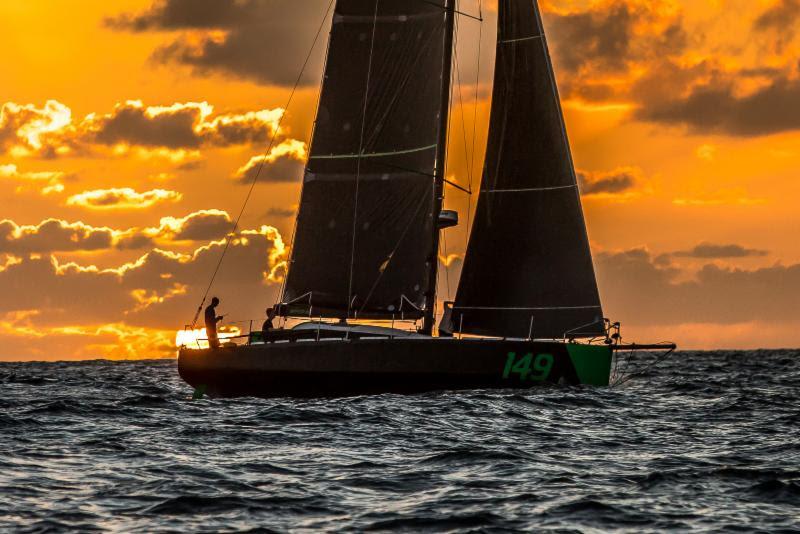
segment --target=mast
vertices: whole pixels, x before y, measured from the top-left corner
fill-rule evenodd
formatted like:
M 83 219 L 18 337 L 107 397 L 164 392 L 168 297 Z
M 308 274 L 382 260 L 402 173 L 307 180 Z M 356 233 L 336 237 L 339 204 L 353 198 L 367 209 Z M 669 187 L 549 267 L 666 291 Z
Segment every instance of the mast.
M 428 289 L 425 295 L 425 311 L 421 333 L 428 335 L 432 334 L 435 321 L 436 296 L 438 269 L 438 257 L 441 231 L 438 223 L 439 215 L 442 211 L 444 196 L 444 185 L 446 166 L 446 159 L 451 81 L 455 10 L 454 4 L 458 0 L 445 0 L 445 7 L 444 57 L 442 73 L 439 133 L 435 167 L 434 200 L 434 209 L 432 215 L 433 224 L 432 229 L 433 233 L 432 246 L 428 260 L 429 264 Z

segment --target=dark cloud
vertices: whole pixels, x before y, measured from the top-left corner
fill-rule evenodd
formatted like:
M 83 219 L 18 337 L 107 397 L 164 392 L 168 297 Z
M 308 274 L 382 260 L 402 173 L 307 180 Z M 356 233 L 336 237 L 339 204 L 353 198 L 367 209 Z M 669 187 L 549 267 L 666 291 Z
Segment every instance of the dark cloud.
M 171 218 L 161 218 L 160 226 L 154 234 L 160 238 L 167 238 L 177 240 L 210 241 L 224 238 L 232 229 L 232 221 L 227 212 L 218 210 L 202 210 L 179 219 Z
M 760 31 L 777 31 L 781 33 L 796 32 L 800 18 L 800 0 L 780 0 L 762 13 L 755 21 L 754 28 Z
M 199 106 L 186 106 L 154 115 L 149 115 L 144 107 L 135 103 L 127 103 L 117 106 L 113 114 L 98 118 L 90 127 L 96 142 L 107 145 L 113 145 L 122 143 L 153 147 L 178 148 L 198 148 L 202 141 L 195 131 L 195 124 L 200 121 L 202 111 Z
M 122 15 L 108 19 L 107 24 L 114 29 L 138 32 L 151 31 L 172 31 L 221 30 L 225 33 L 208 34 L 198 42 L 196 38 L 182 35 L 170 43 L 156 50 L 152 57 L 159 63 L 178 63 L 192 67 L 197 74 L 216 73 L 254 81 L 265 84 L 293 85 L 320 21 L 329 4 L 327 0 L 312 0 L 298 3 L 290 0 L 159 0 L 143 13 Z M 315 63 L 306 72 L 305 83 L 318 83 L 311 73 L 318 72 L 322 52 L 315 57 Z
M 636 186 L 638 179 L 638 170 L 625 168 L 605 173 L 592 173 L 580 170 L 577 174 L 578 184 L 582 195 L 609 194 L 616 194 L 623 193 L 632 189 Z
M 0 291 L 5 296 L 0 303 L 0 315 L 36 310 L 38 325 L 53 325 L 110 324 L 122 322 L 132 326 L 179 329 L 191 316 L 219 259 L 223 243 L 216 242 L 199 248 L 192 254 L 180 254 L 154 249 L 135 261 L 115 269 L 102 269 L 61 262 L 51 256 L 24 257 L 0 270 Z M 223 266 L 224 276 L 220 277 L 213 290 L 222 300 L 224 308 L 243 317 L 260 317 L 266 304 L 272 303 L 270 296 L 277 291 L 278 283 L 267 281 L 267 276 L 282 258 L 280 236 L 272 228 L 257 232 L 243 232 L 244 239 L 233 241 Z M 257 288 L 261 288 L 262 298 L 253 298 Z
M 694 133 L 709 133 L 736 136 L 759 136 L 800 129 L 800 83 L 795 74 L 795 65 L 731 67 L 732 61 L 722 61 L 720 47 L 714 48 L 702 62 L 687 61 L 686 52 L 704 49 L 710 39 L 700 32 L 690 35 L 680 11 L 663 2 L 638 2 L 620 0 L 592 2 L 586 8 L 565 10 L 551 9 L 545 14 L 562 95 L 592 102 L 630 102 L 636 107 L 634 118 L 645 121 L 687 127 Z M 749 21 L 756 34 L 752 39 L 768 48 L 761 53 L 782 52 L 797 35 L 796 29 L 800 18 L 800 0 L 780 0 Z M 743 87 L 759 87 L 754 91 L 742 91 Z
M 609 75 L 624 75 L 639 64 L 678 55 L 687 47 L 688 39 L 680 14 L 663 8 L 662 2 L 647 3 L 624 1 L 593 2 L 587 9 L 564 12 L 555 10 L 545 12 L 545 22 L 563 93 L 590 101 L 604 101 L 628 96 L 620 92 L 619 84 L 606 81 Z
M 800 320 L 800 309 L 797 305 L 797 296 L 800 292 L 800 264 L 786 266 L 780 265 L 754 270 L 745 270 L 706 265 L 690 281 L 684 281 L 680 271 L 672 266 L 657 263 L 645 249 L 596 255 L 598 278 L 606 313 L 634 325 L 670 325 L 688 323 L 705 323 L 728 324 L 753 321 L 772 321 L 781 323 Z
M 18 254 L 39 253 L 48 253 L 58 251 L 91 251 L 111 248 L 115 240 L 115 232 L 108 228 L 97 228 L 81 223 L 69 223 L 65 221 L 54 219 L 48 219 L 37 225 L 21 226 L 9 220 L 0 220 L 0 253 Z
M 168 244 L 178 241 L 189 241 L 204 242 L 222 239 L 232 230 L 232 222 L 230 216 L 224 211 L 212 209 L 198 211 L 181 218 L 165 217 L 160 220 L 158 226 L 143 228 L 132 228 L 121 230 L 104 227 L 95 227 L 82 222 L 70 222 L 58 219 L 48 219 L 36 225 L 21 225 L 9 220 L 0 220 L 0 254 L 23 255 L 33 253 L 49 254 L 56 252 L 79 251 L 96 251 L 116 249 L 129 250 L 140 250 L 153 247 L 157 244 Z
M 661 101 L 651 101 L 637 110 L 637 117 L 645 120 L 678 125 L 686 125 L 693 131 L 701 133 L 718 133 L 739 136 L 755 136 L 771 134 L 800 129 L 800 80 L 780 78 L 774 80 L 767 86 L 745 96 L 737 96 L 732 80 L 721 80 L 696 87 L 685 96 Z
M 282 112 L 278 110 L 266 110 L 251 112 L 222 114 L 212 118 L 213 107 L 206 103 L 186 103 L 163 107 L 145 107 L 139 100 L 117 105 L 112 113 L 101 116 L 90 116 L 82 122 L 80 129 L 94 142 L 106 145 L 127 144 L 146 147 L 161 147 L 171 149 L 196 149 L 202 145 L 225 146 L 267 142 L 274 132 Z
M 637 27 L 643 24 L 651 24 L 663 21 L 664 17 L 657 4 L 645 5 L 626 2 L 596 3 L 586 11 L 565 13 L 551 12 L 546 15 L 546 20 L 549 24 L 549 34 L 555 37 L 555 54 L 560 67 L 575 73 L 588 66 L 616 72 L 626 70 L 630 62 L 648 59 L 662 53 L 672 53 L 685 47 L 687 38 L 680 19 L 672 19 L 657 33 L 636 35 Z
M 249 162 L 239 169 L 234 176 L 237 181 L 242 184 L 250 184 L 257 177 L 260 183 L 297 183 L 302 179 L 306 158 L 306 148 L 304 143 L 294 140 L 288 140 L 273 148 L 268 156 L 258 156 L 251 158 Z
M 151 30 L 213 29 L 218 28 L 228 28 L 248 22 L 249 18 L 257 7 L 258 2 L 229 0 L 171 0 L 157 2 L 147 10 L 139 14 L 126 14 L 108 18 L 105 23 L 111 28 L 141 32 Z
M 296 209 L 289 209 L 273 207 L 266 211 L 266 218 L 290 218 L 296 215 Z
M 16 149 L 25 154 L 46 158 L 71 155 L 89 156 L 98 153 L 108 153 L 107 147 L 139 147 L 145 149 L 164 149 L 168 151 L 195 151 L 202 147 L 222 147 L 251 144 L 263 145 L 275 135 L 277 124 L 283 113 L 281 109 L 223 113 L 215 114 L 213 107 L 207 103 L 176 103 L 169 106 L 146 106 L 140 101 L 129 101 L 117 104 L 111 113 L 104 114 L 92 113 L 79 122 L 73 121 L 70 108 L 51 99 L 42 109 L 31 105 L 21 105 L 10 102 L 3 105 L 0 115 L 0 154 Z
M 701 259 L 722 259 L 733 258 L 762 257 L 768 255 L 768 251 L 756 249 L 747 248 L 737 244 L 723 244 L 701 243 L 689 250 L 675 252 L 671 255 L 678 257 Z

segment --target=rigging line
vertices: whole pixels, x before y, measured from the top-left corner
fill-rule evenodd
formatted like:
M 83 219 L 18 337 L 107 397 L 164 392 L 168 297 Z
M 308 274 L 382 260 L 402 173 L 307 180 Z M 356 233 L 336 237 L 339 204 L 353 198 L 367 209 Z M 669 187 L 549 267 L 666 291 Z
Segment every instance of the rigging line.
M 444 179 L 444 182 L 449 185 L 455 188 L 460 190 L 469 195 L 473 192 L 456 183 L 446 179 Z
M 459 30 L 458 19 L 455 23 L 454 63 L 455 67 L 458 90 L 459 104 L 461 116 L 463 141 L 465 154 L 465 164 L 469 183 L 472 183 L 472 166 L 470 162 L 470 158 L 469 147 L 467 141 L 465 118 L 460 70 L 457 47 L 458 47 L 458 28 Z M 469 192 L 471 195 L 471 188 Z
M 448 297 L 448 301 L 452 300 L 450 281 L 449 255 L 449 250 L 447 245 L 446 236 L 446 232 L 443 232 L 442 237 L 444 252 L 445 261 L 444 262 L 445 267 L 446 283 L 447 293 Z
M 227 237 L 225 245 L 219 259 L 194 318 L 192 324 L 192 330 L 195 327 L 204 304 L 218 274 L 228 250 L 238 230 L 242 217 L 263 169 L 267 158 L 271 151 L 277 138 L 281 125 L 298 87 L 318 41 L 335 0 L 331 0 L 324 16 L 320 24 L 310 49 L 304 61 L 293 87 L 283 112 L 277 123 L 269 144 L 260 163 L 256 174 L 253 179 L 240 211 L 234 223 L 232 230 Z
M 300 200 L 298 203 L 293 223 L 291 238 L 289 242 L 291 253 L 286 265 L 280 291 L 276 296 L 275 306 L 283 301 L 288 278 L 288 272 L 294 260 L 294 245 L 297 232 L 300 207 L 302 203 L 303 192 L 305 187 L 305 175 L 300 190 Z M 324 62 L 319 85 L 320 89 L 317 96 L 317 103 L 315 107 L 315 119 L 310 130 L 306 145 L 309 149 L 312 145 L 317 124 L 316 116 L 319 109 L 328 61 L 330 48 L 330 37 L 326 46 L 326 50 L 324 56 Z M 330 7 L 336 0 L 332 0 L 331 4 L 329 4 L 328 12 L 330 11 Z M 304 170 L 304 175 L 307 170 L 308 162 L 306 162 L 306 167 Z M 327 14 L 323 20 L 327 20 Z
M 453 69 L 451 69 L 450 78 L 450 85 L 449 89 L 450 93 L 448 106 L 452 108 L 454 88 L 455 73 Z M 446 180 L 448 170 L 450 166 L 451 151 L 447 150 L 442 175 L 442 179 Z M 446 147 L 450 146 L 452 136 L 453 122 L 452 120 L 448 120 L 447 127 L 447 136 Z M 454 27 L 454 40 L 453 49 L 455 50 L 457 39 L 457 24 Z M 444 188 L 442 193 L 444 197 Z
M 424 203 L 419 202 L 416 210 L 410 219 L 408 224 L 397 241 L 394 248 L 387 258 L 384 269 L 380 271 L 378 276 L 373 284 L 358 313 L 362 313 L 367 306 L 368 302 L 378 285 L 383 276 L 390 266 L 395 254 L 400 247 L 409 230 L 413 225 Z
M 477 52 L 477 61 L 473 115 L 472 150 L 471 149 L 473 172 L 475 167 L 477 127 L 477 114 L 479 95 L 480 72 L 481 66 L 482 42 L 483 27 L 482 4 L 483 0 L 479 0 L 479 12 L 481 21 L 479 25 L 479 36 Z M 467 197 L 467 217 L 465 231 L 465 252 L 468 247 L 472 210 L 472 199 L 471 195 Z M 469 190 L 473 191 L 473 184 L 474 172 L 469 177 Z
M 348 291 L 348 318 L 352 309 L 353 299 L 352 291 L 353 285 L 355 253 L 358 209 L 359 186 L 364 139 L 366 115 L 369 97 L 369 92 L 372 70 L 372 66 L 380 0 L 376 0 L 373 19 L 373 24 L 366 79 L 366 84 L 363 103 L 358 154 L 356 169 L 354 207 L 351 246 L 351 254 L 349 278 Z
M 479 17 L 477 17 L 474 15 L 454 9 L 453 12 L 454 14 L 462 16 L 478 21 L 482 22 L 483 20 L 482 15 L 482 11 Z M 417 0 L 423 3 L 435 6 L 443 9 L 444 11 L 444 6 L 440 4 L 430 0 Z
M 435 174 L 433 174 L 410 168 L 386 162 L 377 161 L 372 164 L 383 166 L 394 169 L 430 178 L 436 178 Z

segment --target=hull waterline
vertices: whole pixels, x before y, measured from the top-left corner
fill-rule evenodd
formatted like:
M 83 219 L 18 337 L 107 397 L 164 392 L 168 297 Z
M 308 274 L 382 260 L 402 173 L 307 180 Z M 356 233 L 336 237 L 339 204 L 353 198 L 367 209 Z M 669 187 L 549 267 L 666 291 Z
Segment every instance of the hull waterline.
M 220 397 L 254 396 L 259 397 L 336 397 L 390 393 L 407 394 L 446 390 L 527 388 L 545 384 L 558 384 L 607 386 L 611 372 L 612 348 L 605 346 L 533 341 L 457 339 L 416 337 L 401 339 L 360 339 L 283 342 L 208 349 L 181 349 L 179 356 L 179 371 L 182 378 L 199 392 Z

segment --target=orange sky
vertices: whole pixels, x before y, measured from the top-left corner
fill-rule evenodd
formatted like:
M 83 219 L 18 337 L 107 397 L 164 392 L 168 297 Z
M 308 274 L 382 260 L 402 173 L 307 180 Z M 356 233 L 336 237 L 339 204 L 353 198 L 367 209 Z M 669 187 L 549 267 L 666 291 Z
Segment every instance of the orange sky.
M 0 360 L 165 356 L 174 351 L 175 330 L 190 320 L 219 252 L 220 243 L 247 190 L 240 183 L 250 159 L 262 155 L 328 2 L 324 1 L 246 0 L 237 3 L 176 0 L 28 0 L 0 3 L 0 46 L 8 52 L 0 76 L 0 281 Z M 800 215 L 796 206 L 800 195 L 800 1 L 789 0 L 541 0 L 576 164 L 583 181 L 584 205 L 606 314 L 627 324 L 626 336 L 641 341 L 675 340 L 683 348 L 743 348 L 800 345 Z M 280 264 L 290 243 L 304 150 L 314 114 L 324 46 L 323 38 L 278 136 L 280 147 L 268 160 L 266 179 L 257 189 L 242 222 L 247 234 L 237 241 L 215 287 L 232 319 L 257 317 L 279 292 Z M 491 3 L 484 3 L 483 44 L 478 52 L 478 22 L 460 18 L 458 51 L 464 106 L 453 105 L 452 131 L 467 131 L 467 153 L 471 154 L 473 112 L 479 120 L 474 165 L 477 180 L 485 139 L 494 48 L 495 20 Z M 469 175 L 463 137 L 452 135 L 449 166 L 451 178 L 466 185 Z M 454 293 L 466 228 L 448 230 L 446 255 L 454 255 L 450 284 Z M 466 196 L 450 188 L 446 203 L 465 214 Z M 479 103 L 474 105 L 477 58 L 481 57 Z M 478 0 L 462 1 L 461 10 L 478 14 Z

